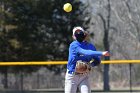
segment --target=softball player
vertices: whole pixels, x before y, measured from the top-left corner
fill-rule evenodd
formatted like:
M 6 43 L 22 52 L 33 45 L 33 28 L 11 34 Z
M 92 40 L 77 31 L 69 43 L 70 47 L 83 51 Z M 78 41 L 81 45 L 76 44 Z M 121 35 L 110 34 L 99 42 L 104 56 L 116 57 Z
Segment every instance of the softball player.
M 96 51 L 96 49 L 94 45 L 90 43 L 85 40 L 87 35 L 88 35 L 85 30 L 81 27 L 75 27 L 73 30 L 73 35 L 74 41 L 70 44 L 69 49 L 69 55 L 68 60 L 67 69 L 65 77 L 65 93 L 76 93 L 78 87 L 81 93 L 91 93 L 90 85 L 88 80 L 89 76 L 90 67 L 93 67 L 99 65 L 101 61 L 100 57 L 103 56 L 109 56 L 109 55 L 108 51 L 100 52 L 102 51 Z M 92 62 L 90 61 L 93 60 Z

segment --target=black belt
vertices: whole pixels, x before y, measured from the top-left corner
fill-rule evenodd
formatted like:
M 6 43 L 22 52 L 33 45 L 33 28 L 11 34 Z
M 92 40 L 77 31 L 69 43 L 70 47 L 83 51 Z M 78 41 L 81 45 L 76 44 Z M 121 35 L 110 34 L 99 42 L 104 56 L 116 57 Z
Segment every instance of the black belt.
M 75 72 L 74 74 L 77 75 L 83 75 L 87 73 L 88 72 L 82 73 Z
M 80 75 L 82 75 L 87 73 L 89 72 L 81 73 L 76 72 L 68 71 L 69 74 Z

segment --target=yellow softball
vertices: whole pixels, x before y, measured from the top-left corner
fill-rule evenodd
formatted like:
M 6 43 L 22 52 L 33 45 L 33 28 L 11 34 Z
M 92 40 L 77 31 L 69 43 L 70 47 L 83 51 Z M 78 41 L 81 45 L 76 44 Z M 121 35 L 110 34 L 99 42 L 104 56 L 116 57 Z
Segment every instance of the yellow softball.
M 65 3 L 63 7 L 64 11 L 69 12 L 73 11 L 72 10 L 72 5 L 70 3 L 66 3 L 66 5 Z

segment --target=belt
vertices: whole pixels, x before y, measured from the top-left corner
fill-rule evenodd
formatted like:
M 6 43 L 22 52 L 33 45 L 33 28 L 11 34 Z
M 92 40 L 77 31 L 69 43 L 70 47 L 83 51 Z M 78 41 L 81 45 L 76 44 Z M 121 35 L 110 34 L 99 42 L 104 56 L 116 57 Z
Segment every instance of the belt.
M 76 72 L 68 71 L 68 74 L 80 75 L 83 75 L 88 73 L 89 72 L 81 73 Z
M 82 75 L 87 74 L 87 72 L 83 73 L 74 72 L 76 73 L 73 74 L 78 75 Z

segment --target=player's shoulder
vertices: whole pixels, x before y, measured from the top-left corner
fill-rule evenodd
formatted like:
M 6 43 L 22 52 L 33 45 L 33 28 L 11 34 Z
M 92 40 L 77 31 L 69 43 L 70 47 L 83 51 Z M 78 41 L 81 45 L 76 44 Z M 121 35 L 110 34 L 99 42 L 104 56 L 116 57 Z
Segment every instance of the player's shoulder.
M 89 42 L 85 41 L 85 43 L 89 46 L 93 46 L 95 45 Z
M 90 45 L 88 46 L 93 46 L 95 45 L 91 43 L 87 43 Z
M 74 47 L 79 46 L 79 44 L 76 40 L 74 41 L 70 44 L 70 47 Z
M 94 44 L 89 42 L 87 42 L 89 48 L 93 50 L 96 50 L 96 48 Z
M 71 43 L 70 45 L 78 45 L 78 43 L 76 40 L 72 42 Z

